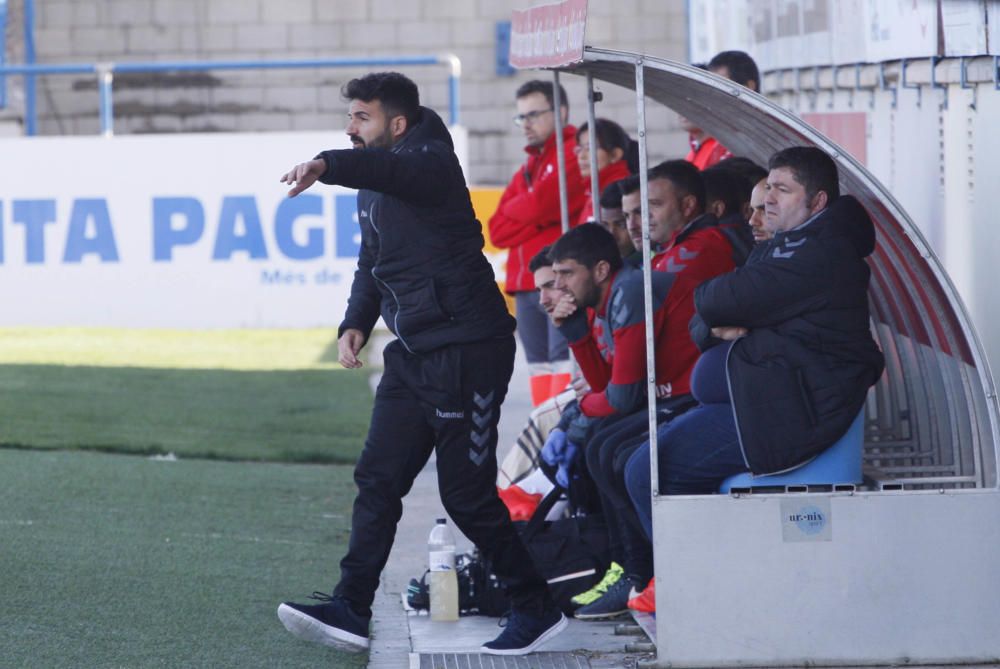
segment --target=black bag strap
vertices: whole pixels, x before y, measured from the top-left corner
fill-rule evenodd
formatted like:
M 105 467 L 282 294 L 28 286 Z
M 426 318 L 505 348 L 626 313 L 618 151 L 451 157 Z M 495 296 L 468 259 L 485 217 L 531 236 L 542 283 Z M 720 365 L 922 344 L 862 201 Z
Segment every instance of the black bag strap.
M 556 484 L 550 492 L 541 500 L 532 517 L 526 525 L 522 533 L 522 537 L 525 542 L 530 541 L 543 525 L 549 512 L 567 490 L 561 486 Z

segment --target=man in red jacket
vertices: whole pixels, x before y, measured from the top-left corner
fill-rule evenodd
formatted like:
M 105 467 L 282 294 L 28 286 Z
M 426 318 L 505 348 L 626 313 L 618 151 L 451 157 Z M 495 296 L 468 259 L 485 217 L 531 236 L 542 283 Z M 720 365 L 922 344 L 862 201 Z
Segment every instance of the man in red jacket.
M 517 91 L 515 123 L 522 129 L 526 142 L 527 161 L 513 176 L 488 224 L 491 241 L 496 247 L 508 249 L 506 291 L 515 298 L 518 331 L 531 371 L 532 400 L 536 406 L 564 389 L 569 380 L 568 352 L 565 340 L 551 324 L 541 308 L 528 264 L 541 248 L 554 242 L 561 235 L 561 223 L 553 90 L 552 82 L 535 80 L 524 83 Z M 560 87 L 566 178 L 569 201 L 569 221 L 576 221 L 583 206 L 584 194 L 578 165 L 574 154 L 576 129 L 568 124 L 568 101 L 564 90 Z
M 706 192 L 703 178 L 694 166 L 683 160 L 671 160 L 656 165 L 648 171 L 649 236 L 654 247 L 653 270 L 690 274 L 700 282 L 731 270 L 745 261 L 746 249 L 736 249 L 713 215 L 705 212 Z M 641 197 L 638 177 L 634 176 L 622 182 L 622 204 L 629 232 L 637 248 L 641 248 Z
M 716 54 L 708 64 L 699 66 L 713 73 L 731 80 L 754 91 L 759 91 L 760 76 L 756 63 L 747 53 L 740 51 L 725 51 Z M 704 170 L 732 157 L 732 153 L 714 138 L 708 135 L 693 121 L 683 116 L 679 116 L 680 125 L 689 135 L 690 151 L 685 158 L 700 170 Z
M 591 390 L 580 399 L 581 420 L 594 424 L 597 433 L 587 442 L 573 442 L 585 449 L 586 470 L 597 488 L 603 513 L 608 521 L 612 558 L 622 566 L 619 575 L 601 597 L 577 610 L 575 616 L 581 619 L 605 619 L 624 613 L 631 588 L 642 588 L 652 576 L 652 553 L 624 487 L 624 480 L 618 481 L 614 460 L 626 461 L 628 454 L 646 439 L 649 424 L 647 412 L 645 316 L 642 271 L 622 262 L 613 236 L 598 225 L 586 224 L 567 232 L 550 251 L 557 286 L 565 289 L 551 315 L 567 339 Z M 687 329 L 694 312 L 692 292 L 698 282 L 682 274 L 653 272 L 653 314 L 658 420 L 668 420 L 694 403 L 689 394 L 689 377 L 698 355 Z

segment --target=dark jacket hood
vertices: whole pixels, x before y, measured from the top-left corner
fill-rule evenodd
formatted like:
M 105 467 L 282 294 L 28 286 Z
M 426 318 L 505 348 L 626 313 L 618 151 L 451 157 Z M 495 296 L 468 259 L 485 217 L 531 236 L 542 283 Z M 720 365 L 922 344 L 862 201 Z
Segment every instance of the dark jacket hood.
M 876 238 L 875 228 L 871 218 L 865 209 L 856 198 L 850 195 L 840 195 L 830 206 L 817 222 L 821 223 L 820 238 L 827 238 L 837 236 L 847 237 L 861 258 L 869 256 L 874 251 Z
M 403 149 L 412 149 L 423 143 L 431 141 L 445 142 L 449 149 L 454 149 L 454 144 L 451 135 L 441 117 L 432 109 L 420 106 L 420 120 L 393 148 L 394 152 Z

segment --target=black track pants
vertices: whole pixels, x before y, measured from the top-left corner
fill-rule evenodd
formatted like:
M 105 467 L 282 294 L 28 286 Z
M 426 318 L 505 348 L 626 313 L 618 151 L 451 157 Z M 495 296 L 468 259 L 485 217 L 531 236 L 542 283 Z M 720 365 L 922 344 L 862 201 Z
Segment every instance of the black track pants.
M 439 488 L 445 510 L 464 534 L 491 560 L 499 577 L 506 583 L 515 608 L 536 609 L 548 603 L 548 592 L 510 520 L 509 513 L 496 494 L 497 422 L 513 369 L 515 345 L 513 336 L 467 344 L 456 344 L 423 354 L 410 354 L 397 339 L 384 350 L 385 369 L 376 394 L 369 434 L 353 475 L 359 491 L 353 506 L 351 539 L 348 552 L 341 562 L 341 579 L 334 592 L 351 600 L 360 609 L 369 609 L 391 549 L 402 510 L 402 500 L 435 448 Z M 411 547 L 422 552 L 424 545 Z

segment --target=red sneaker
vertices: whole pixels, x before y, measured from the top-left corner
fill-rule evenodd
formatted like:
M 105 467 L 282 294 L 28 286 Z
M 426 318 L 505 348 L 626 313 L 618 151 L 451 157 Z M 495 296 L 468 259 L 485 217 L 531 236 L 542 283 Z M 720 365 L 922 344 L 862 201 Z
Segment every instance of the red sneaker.
M 512 521 L 525 521 L 530 520 L 538 506 L 542 498 L 542 494 L 531 494 L 526 492 L 517 485 L 512 485 L 504 489 L 498 489 L 498 495 L 507 507 L 510 513 Z
M 655 577 L 649 581 L 649 582 L 644 590 L 640 593 L 636 593 L 633 587 L 632 595 L 627 603 L 628 609 L 646 613 L 655 613 L 656 609 L 655 596 Z

